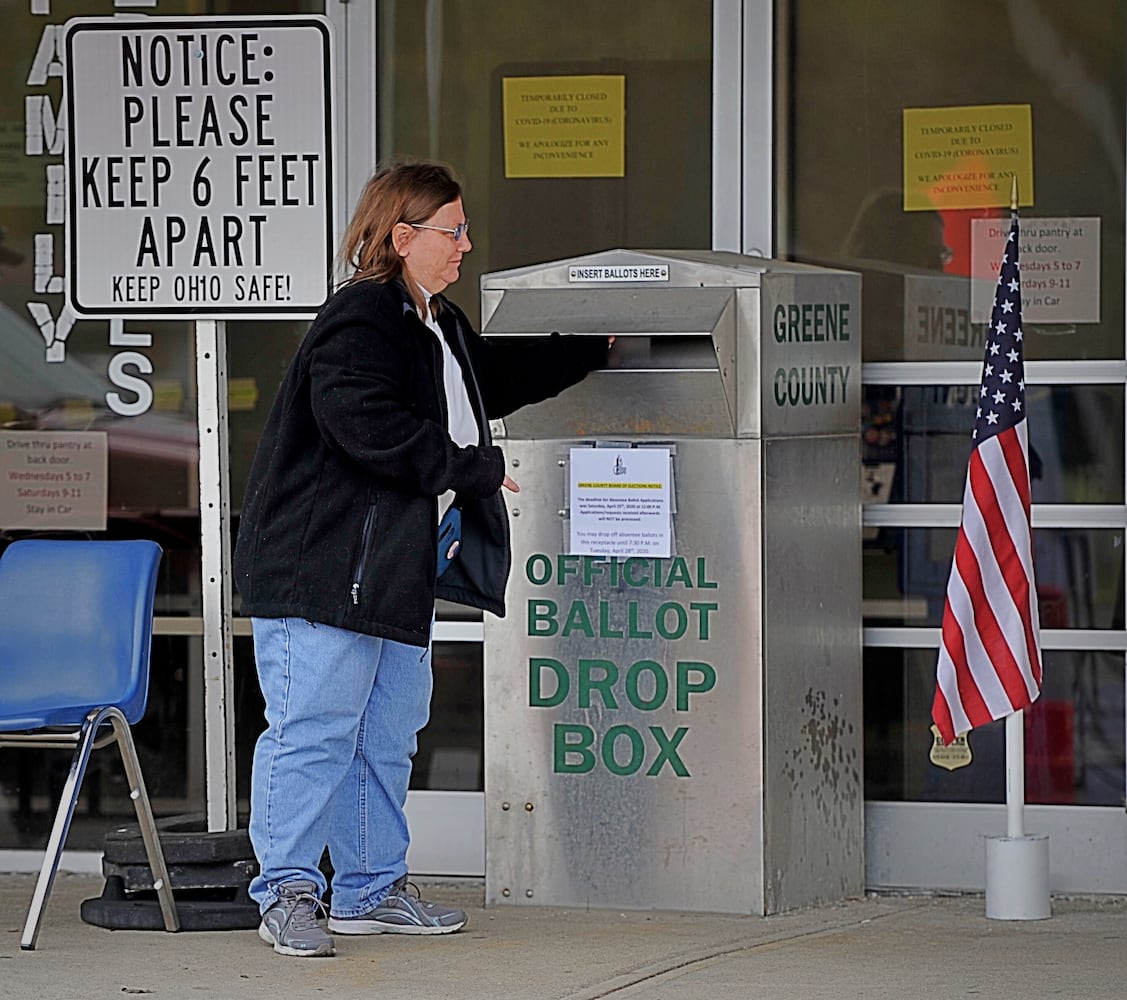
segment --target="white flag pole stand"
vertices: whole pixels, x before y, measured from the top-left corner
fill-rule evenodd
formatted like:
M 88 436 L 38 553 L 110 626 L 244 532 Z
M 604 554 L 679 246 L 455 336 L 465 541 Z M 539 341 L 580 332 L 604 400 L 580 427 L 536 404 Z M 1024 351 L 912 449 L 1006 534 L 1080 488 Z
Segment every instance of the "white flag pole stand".
M 1006 920 L 1033 920 L 1050 918 L 1051 914 L 1049 883 L 1049 839 L 1047 835 L 1025 835 L 1024 828 L 1025 783 L 1024 778 L 1024 711 L 1018 711 L 1005 718 L 1005 745 L 1007 832 L 1006 837 L 986 837 L 986 918 Z

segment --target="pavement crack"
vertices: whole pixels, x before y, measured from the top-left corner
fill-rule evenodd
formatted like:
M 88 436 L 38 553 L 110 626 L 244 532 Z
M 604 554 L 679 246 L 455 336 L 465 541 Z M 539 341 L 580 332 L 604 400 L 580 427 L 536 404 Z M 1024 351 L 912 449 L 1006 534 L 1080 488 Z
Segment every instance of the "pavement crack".
M 646 983 L 652 983 L 668 977 L 674 977 L 686 971 L 732 955 L 751 953 L 796 942 L 859 929 L 892 917 L 898 917 L 925 906 L 926 902 L 921 902 L 874 915 L 795 933 L 782 930 L 752 941 L 741 938 L 722 945 L 685 953 L 663 961 L 652 963 L 576 992 L 566 994 L 559 1000 L 603 1000 Z

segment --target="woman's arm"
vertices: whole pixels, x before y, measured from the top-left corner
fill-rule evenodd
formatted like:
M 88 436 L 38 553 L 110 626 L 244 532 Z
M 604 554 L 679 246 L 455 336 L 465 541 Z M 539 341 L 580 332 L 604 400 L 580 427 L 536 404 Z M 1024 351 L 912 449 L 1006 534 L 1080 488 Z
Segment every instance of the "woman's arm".
M 434 376 L 418 367 L 418 333 L 405 322 L 394 330 L 365 316 L 352 314 L 326 331 L 311 352 L 310 387 L 314 416 L 325 439 L 374 478 L 392 482 L 404 490 L 435 496 L 452 489 L 466 496 L 485 497 L 500 489 L 505 473 L 502 453 L 498 447 L 457 446 L 441 423 L 426 416 L 427 408 L 417 396 Z
M 580 381 L 593 370 L 605 366 L 612 337 L 555 334 L 543 337 L 517 337 L 488 340 L 471 331 L 466 338 L 488 417 L 502 417 L 523 406 L 551 398 Z

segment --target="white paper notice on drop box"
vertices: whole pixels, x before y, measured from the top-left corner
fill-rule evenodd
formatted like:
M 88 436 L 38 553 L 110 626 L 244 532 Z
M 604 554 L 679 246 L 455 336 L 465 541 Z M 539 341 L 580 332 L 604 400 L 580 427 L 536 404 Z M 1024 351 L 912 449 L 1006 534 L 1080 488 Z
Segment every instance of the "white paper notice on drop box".
M 671 555 L 671 519 L 670 496 L 671 452 L 669 448 L 586 447 L 570 449 L 570 553 L 585 555 L 627 557 L 636 556 L 665 558 Z

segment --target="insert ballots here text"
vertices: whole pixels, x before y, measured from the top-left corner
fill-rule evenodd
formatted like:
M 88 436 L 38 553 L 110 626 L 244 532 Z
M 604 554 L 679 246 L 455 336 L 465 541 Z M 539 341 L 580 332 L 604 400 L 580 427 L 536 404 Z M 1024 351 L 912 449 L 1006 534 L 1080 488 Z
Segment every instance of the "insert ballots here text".
M 312 315 L 327 297 L 331 268 L 333 205 L 331 35 L 323 17 L 268 18 L 76 18 L 65 25 L 66 106 L 71 124 L 67 148 L 68 209 L 67 213 L 68 299 L 79 316 L 239 318 Z

